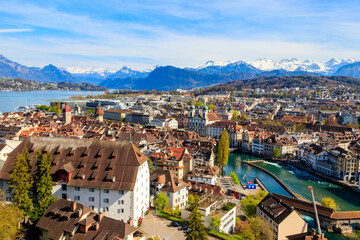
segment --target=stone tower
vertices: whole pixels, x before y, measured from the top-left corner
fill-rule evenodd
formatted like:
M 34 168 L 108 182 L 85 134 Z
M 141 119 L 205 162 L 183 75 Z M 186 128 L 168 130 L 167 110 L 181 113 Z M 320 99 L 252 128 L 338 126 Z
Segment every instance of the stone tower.
M 74 115 L 81 115 L 81 108 L 77 103 L 74 108 Z
M 103 119 L 104 113 L 100 107 L 100 104 L 99 104 L 96 110 L 95 115 L 97 120 L 101 122 L 103 122 Z
M 65 106 L 62 111 L 63 111 L 63 120 L 65 123 L 66 124 L 70 124 L 71 122 L 71 111 L 70 107 L 69 107 L 67 102 L 66 101 Z

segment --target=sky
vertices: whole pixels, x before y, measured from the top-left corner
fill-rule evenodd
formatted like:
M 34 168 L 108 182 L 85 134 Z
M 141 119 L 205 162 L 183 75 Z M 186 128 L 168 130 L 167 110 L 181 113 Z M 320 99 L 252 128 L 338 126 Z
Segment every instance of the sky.
M 221 0 L 217 1 L 189 0 L 144 1 L 130 0 L 66 0 L 39 1 L 23 0 L 0 0 L 0 54 L 23 65 L 42 67 L 50 63 L 60 67 L 78 67 L 83 68 L 96 67 L 119 68 L 124 65 L 139 69 L 145 69 L 160 65 L 172 65 L 180 67 L 201 65 L 210 60 L 225 62 L 241 60 L 248 61 L 264 58 L 277 60 L 287 58 L 309 59 L 319 61 L 325 61 L 331 58 L 352 58 L 360 56 L 360 0 L 303 0 L 299 1 L 287 0 Z

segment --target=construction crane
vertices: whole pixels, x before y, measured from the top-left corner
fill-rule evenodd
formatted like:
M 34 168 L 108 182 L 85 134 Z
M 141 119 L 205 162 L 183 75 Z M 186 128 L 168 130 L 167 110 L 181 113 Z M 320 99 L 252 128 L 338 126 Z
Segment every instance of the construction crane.
M 313 190 L 312 186 L 308 186 L 308 187 L 310 190 L 312 194 L 312 196 L 314 208 L 316 221 L 319 232 L 319 236 L 321 237 L 322 236 L 322 232 L 321 229 L 318 215 L 317 210 L 315 199 Z

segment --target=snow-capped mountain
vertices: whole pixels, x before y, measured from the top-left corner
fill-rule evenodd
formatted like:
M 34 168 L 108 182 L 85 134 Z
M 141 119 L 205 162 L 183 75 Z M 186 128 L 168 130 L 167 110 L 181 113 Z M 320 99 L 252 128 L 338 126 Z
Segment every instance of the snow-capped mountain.
M 343 59 L 339 60 L 333 58 L 326 62 L 318 62 L 311 60 L 306 60 L 302 61 L 295 58 L 288 59 L 274 60 L 265 58 L 253 61 L 249 61 L 248 63 L 253 66 L 261 70 L 266 71 L 276 70 L 295 71 L 304 71 L 324 74 L 326 75 L 330 75 L 336 72 L 340 67 L 359 61 L 360 60 L 355 58 L 349 59 Z
M 185 68 L 192 71 L 200 72 L 198 73 L 214 74 L 225 73 L 238 72 L 255 73 L 260 72 L 260 70 L 253 66 L 245 62 L 240 60 L 241 61 L 234 61 L 225 63 L 212 61 L 208 61 L 203 65 L 200 66 L 196 68 Z
M 89 68 L 69 67 L 65 69 L 72 74 L 97 74 L 101 76 L 107 76 L 112 74 L 116 72 L 119 69 L 101 68 L 97 68 L 93 67 Z

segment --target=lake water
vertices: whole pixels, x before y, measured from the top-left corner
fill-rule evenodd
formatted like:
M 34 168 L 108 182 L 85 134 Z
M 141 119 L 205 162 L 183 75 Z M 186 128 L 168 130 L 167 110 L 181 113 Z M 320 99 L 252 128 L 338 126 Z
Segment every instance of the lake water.
M 38 104 L 42 104 L 49 105 L 49 101 L 55 101 L 65 99 L 67 99 L 72 96 L 79 95 L 85 96 L 90 95 L 95 95 L 105 93 L 102 91 L 71 91 L 49 90 L 42 90 L 40 91 L 23 91 L 19 92 L 5 91 L 0 91 L 0 112 L 5 113 L 3 112 L 15 111 L 16 108 L 20 106 Z

